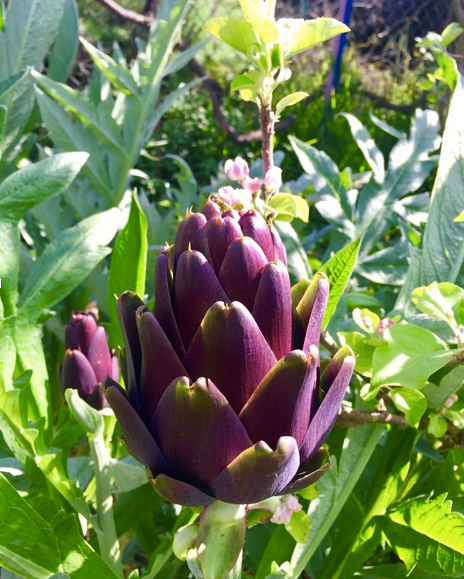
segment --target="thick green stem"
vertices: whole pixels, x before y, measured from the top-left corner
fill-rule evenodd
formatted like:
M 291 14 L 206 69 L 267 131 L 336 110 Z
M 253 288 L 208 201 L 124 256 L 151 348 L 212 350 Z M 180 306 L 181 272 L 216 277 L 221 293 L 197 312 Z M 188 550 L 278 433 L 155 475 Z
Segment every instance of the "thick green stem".
M 94 462 L 94 468 L 96 483 L 97 517 L 100 529 L 97 534 L 101 556 L 121 579 L 124 578 L 119 545 L 117 538 L 112 508 L 113 506 L 113 499 L 111 491 L 111 476 L 109 471 L 110 457 L 109 452 L 102 434 L 94 436 L 89 436 L 89 443 L 91 452 Z

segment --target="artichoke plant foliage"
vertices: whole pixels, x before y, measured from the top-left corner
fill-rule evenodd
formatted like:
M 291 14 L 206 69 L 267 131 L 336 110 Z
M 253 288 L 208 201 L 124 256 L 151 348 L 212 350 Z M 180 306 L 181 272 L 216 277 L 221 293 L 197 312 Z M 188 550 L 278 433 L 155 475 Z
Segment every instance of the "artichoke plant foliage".
M 208 505 L 217 499 L 225 503 L 240 504 L 258 503 L 272 496 L 294 492 L 315 482 L 328 467 L 327 452 L 320 448 L 332 429 L 356 362 L 349 348 L 342 348 L 321 373 L 319 353 L 319 338 L 329 292 L 329 281 L 319 274 L 312 281 L 302 280 L 291 289 L 285 249 L 277 230 L 253 206 L 227 205 L 217 197 L 211 197 L 199 213 L 188 211 L 178 230 L 174 246 L 164 248 L 158 255 L 155 268 L 155 300 L 153 313 L 134 292 L 126 291 L 118 300 L 118 313 L 126 345 L 120 356 L 125 390 L 110 376 L 104 380 L 104 392 L 119 422 L 126 442 L 133 455 L 147 467 L 153 485 L 162 497 L 177 504 L 188 506 Z

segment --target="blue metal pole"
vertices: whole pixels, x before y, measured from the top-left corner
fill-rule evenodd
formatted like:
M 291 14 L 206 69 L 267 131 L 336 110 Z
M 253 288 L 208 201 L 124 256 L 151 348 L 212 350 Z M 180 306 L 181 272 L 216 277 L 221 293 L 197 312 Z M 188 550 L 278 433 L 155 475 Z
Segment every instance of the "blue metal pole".
M 342 59 L 344 49 L 346 45 L 346 41 L 347 33 L 344 34 L 340 35 L 334 39 L 333 54 L 334 63 L 329 72 L 325 92 L 325 98 L 326 102 L 329 100 L 332 88 L 338 89 L 341 75 Z M 349 26 L 351 18 L 353 5 L 353 0 L 341 0 L 338 17 L 339 20 Z

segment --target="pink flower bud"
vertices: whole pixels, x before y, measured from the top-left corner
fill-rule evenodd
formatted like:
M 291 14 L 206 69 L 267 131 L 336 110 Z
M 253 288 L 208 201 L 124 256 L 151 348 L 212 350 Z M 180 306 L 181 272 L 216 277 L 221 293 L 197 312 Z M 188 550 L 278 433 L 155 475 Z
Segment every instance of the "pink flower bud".
M 251 191 L 244 189 L 235 189 L 229 185 L 225 187 L 221 187 L 218 192 L 218 199 L 233 208 L 237 204 L 241 204 L 245 210 L 251 208 L 252 196 Z
M 245 178 L 242 183 L 243 188 L 249 191 L 253 194 L 253 193 L 257 193 L 261 188 L 261 184 L 259 178 L 255 178 L 245 177 Z
M 263 183 L 268 191 L 277 191 L 281 187 L 282 183 L 282 171 L 279 167 L 273 166 L 266 173 Z
M 233 181 L 237 181 L 242 182 L 249 174 L 249 169 L 248 165 L 246 161 L 240 157 L 236 157 L 235 160 L 228 159 L 224 166 L 224 170 L 228 178 Z
M 394 324 L 393 320 L 387 319 L 382 319 L 384 320 L 380 320 L 378 326 L 377 331 L 376 329 L 377 333 L 378 334 L 382 336 L 383 335 L 385 330 L 390 326 Z
M 458 397 L 456 394 L 452 394 L 444 403 L 445 407 L 450 408 L 458 401 Z

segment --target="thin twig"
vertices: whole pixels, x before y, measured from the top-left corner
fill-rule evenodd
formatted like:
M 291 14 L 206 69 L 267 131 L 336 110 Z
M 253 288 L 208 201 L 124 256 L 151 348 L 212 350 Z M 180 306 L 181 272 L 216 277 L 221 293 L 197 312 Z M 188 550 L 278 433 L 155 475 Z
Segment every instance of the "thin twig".
M 337 424 L 339 427 L 346 428 L 360 426 L 371 423 L 376 423 L 391 424 L 396 426 L 401 429 L 406 429 L 409 425 L 405 417 L 399 414 L 393 414 L 387 411 L 379 412 L 371 412 L 358 410 L 342 406 L 339 414 L 337 418 Z

